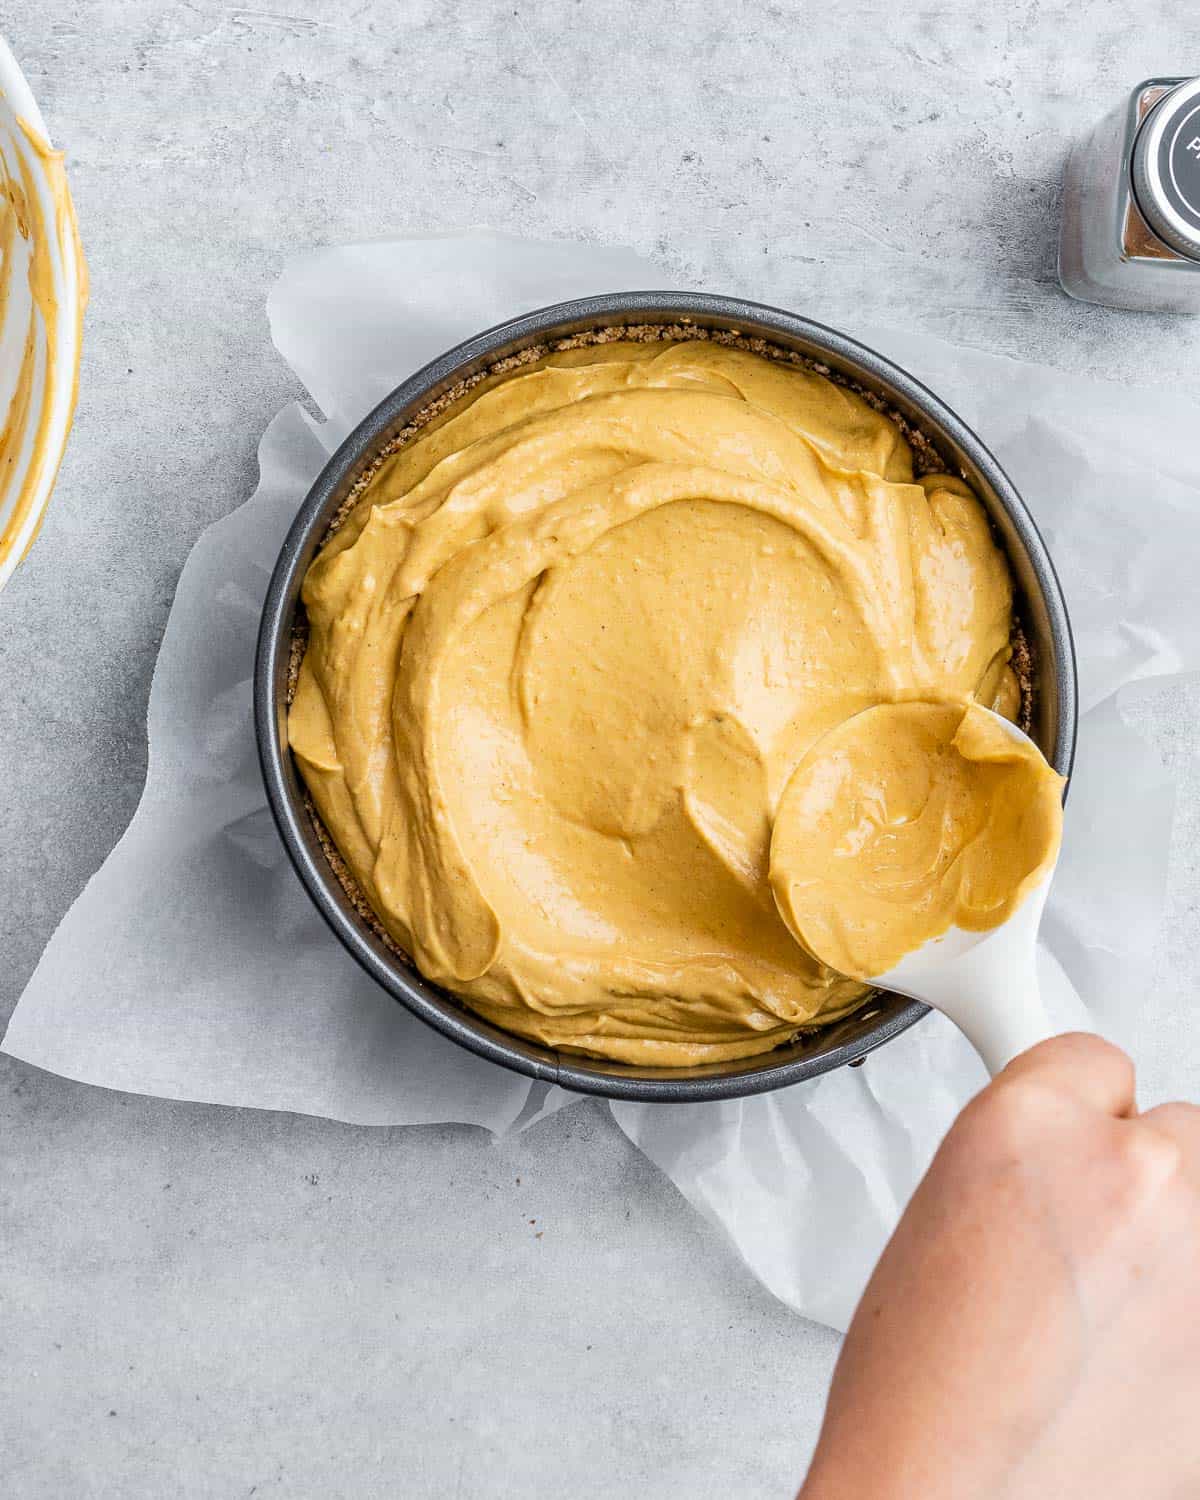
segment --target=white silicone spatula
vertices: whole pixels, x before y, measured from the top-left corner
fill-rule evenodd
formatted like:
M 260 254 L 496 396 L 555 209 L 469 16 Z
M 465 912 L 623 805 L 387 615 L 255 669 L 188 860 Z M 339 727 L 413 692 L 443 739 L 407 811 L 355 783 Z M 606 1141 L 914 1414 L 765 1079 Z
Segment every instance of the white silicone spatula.
M 1040 997 L 1036 963 L 1036 939 L 1050 884 L 1050 875 L 1028 895 L 1006 923 L 985 933 L 968 932 L 956 927 L 906 956 L 894 968 L 871 982 L 884 989 L 920 1000 L 948 1016 L 975 1047 L 992 1077 L 1023 1051 L 1056 1033 Z
M 993 1077 L 1018 1054 L 1056 1033 L 1041 999 L 1036 964 L 1036 940 L 1054 871 L 1052 866 L 1038 885 L 1032 889 L 1005 923 L 984 932 L 971 932 L 955 927 L 905 956 L 895 967 L 872 982 L 880 987 L 919 1000 L 942 1012 L 967 1036 Z M 995 713 L 990 715 L 1011 737 L 1031 743 L 1018 727 Z
M 1056 1033 L 1040 997 L 1036 959 L 1036 940 L 1055 865 L 1050 866 L 1005 922 L 986 931 L 969 931 L 956 926 L 910 952 L 889 971 L 871 977 L 870 984 L 924 1002 L 949 1017 L 973 1044 L 993 1077 L 1019 1053 Z M 1008 735 L 1027 744 L 1033 743 L 1009 720 L 985 710 Z

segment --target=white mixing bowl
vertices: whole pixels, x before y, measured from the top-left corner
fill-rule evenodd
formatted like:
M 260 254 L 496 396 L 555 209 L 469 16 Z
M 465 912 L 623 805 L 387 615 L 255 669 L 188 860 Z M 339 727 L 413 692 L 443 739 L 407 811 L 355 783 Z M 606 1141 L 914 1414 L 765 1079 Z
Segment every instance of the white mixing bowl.
M 0 589 L 35 540 L 54 482 L 74 415 L 87 278 L 61 154 L 52 149 L 41 112 L 7 44 L 0 37 Z

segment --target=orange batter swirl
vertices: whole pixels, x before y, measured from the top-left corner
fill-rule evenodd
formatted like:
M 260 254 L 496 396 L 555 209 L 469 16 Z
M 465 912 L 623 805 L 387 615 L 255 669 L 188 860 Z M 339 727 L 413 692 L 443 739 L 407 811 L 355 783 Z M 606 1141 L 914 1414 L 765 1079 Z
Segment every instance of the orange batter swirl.
M 1012 583 L 979 501 L 962 481 L 946 475 L 914 477 L 912 452 L 897 425 L 858 396 L 818 374 L 710 341 L 607 344 L 562 352 L 480 387 L 388 459 L 312 565 L 302 590 L 311 632 L 289 718 L 289 740 L 321 816 L 379 918 L 424 974 L 499 1026 L 552 1046 L 640 1064 L 682 1066 L 755 1055 L 854 1007 L 865 987 L 813 959 L 781 920 L 768 875 L 772 824 L 791 775 L 819 737 L 875 703 L 974 699 L 1013 717 L 1020 695 L 1011 669 Z

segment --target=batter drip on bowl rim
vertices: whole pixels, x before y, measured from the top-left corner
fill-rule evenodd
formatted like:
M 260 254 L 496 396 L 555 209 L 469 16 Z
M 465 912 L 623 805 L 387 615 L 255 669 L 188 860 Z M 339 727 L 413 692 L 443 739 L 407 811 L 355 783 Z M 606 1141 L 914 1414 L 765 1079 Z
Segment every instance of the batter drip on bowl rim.
M 76 404 L 83 313 L 88 296 L 88 280 L 61 152 L 54 150 L 36 126 L 10 111 L 0 122 L 0 512 L 0 587 L 28 552 L 39 531 Z M 9 107 L 0 93 L 0 106 Z

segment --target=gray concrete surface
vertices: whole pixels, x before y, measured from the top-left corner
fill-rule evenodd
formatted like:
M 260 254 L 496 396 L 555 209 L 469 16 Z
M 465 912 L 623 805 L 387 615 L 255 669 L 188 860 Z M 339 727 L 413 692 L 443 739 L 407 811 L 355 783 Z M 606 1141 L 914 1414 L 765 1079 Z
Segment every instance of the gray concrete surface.
M 279 9 L 195 0 L 3 0 L 0 19 L 67 154 L 94 283 L 79 418 L 43 539 L 0 602 L 0 1019 L 9 1012 L 57 921 L 131 816 L 145 771 L 144 711 L 153 661 L 181 564 L 199 531 L 250 493 L 258 434 L 295 389 L 268 341 L 263 299 L 288 252 L 313 243 L 480 222 L 519 232 L 623 241 L 658 257 L 669 276 L 784 303 L 832 322 L 912 322 L 958 340 L 1126 380 L 1194 380 L 1198 326 L 1072 305 L 1055 287 L 1053 266 L 1060 170 L 1069 139 L 1143 75 L 1200 68 L 1200 25 L 1190 0 L 1150 0 L 1136 9 L 1109 0 L 804 4 L 617 3 L 278 0 Z M 429 1497 L 566 1494 L 768 1498 L 791 1493 L 813 1440 L 836 1341 L 775 1305 L 595 1106 L 584 1104 L 500 1146 L 467 1129 L 360 1130 L 312 1120 L 147 1101 L 77 1086 L 0 1059 L 0 1488 L 14 1500 L 158 1496 Z M 1174 878 L 1168 955 L 1189 955 L 1197 901 L 1194 702 L 1157 714 L 1154 737 L 1190 778 Z

